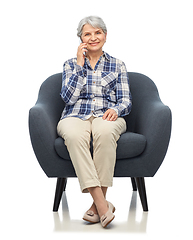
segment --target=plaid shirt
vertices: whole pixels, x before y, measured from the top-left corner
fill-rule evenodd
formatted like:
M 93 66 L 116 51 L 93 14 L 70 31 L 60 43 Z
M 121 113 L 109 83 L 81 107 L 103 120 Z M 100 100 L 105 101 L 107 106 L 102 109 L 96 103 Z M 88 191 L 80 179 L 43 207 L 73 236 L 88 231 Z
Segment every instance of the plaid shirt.
M 125 64 L 121 61 L 108 55 L 109 54 L 105 53 L 101 56 L 93 70 L 88 59 L 85 57 L 85 62 L 83 67 L 77 65 L 77 59 L 75 58 L 69 60 L 64 63 L 63 67 L 62 86 L 61 93 L 61 97 L 66 104 L 63 112 L 61 118 L 62 119 L 66 117 L 77 117 L 85 120 L 93 116 L 98 117 L 102 117 L 107 109 L 113 109 L 117 112 L 118 116 L 124 116 L 129 114 L 131 110 L 131 94 L 129 88 L 129 80 L 126 69 Z

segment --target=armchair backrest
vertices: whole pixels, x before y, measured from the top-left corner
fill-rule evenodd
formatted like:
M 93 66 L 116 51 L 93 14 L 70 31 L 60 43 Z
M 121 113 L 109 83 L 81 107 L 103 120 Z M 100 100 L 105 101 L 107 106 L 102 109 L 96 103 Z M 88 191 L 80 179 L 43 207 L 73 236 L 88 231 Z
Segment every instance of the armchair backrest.
M 43 104 L 49 106 L 47 110 L 53 112 L 49 115 L 55 117 L 54 122 L 56 123 L 58 122 L 61 116 L 61 114 L 64 108 L 65 104 L 61 98 L 60 95 L 61 88 L 62 82 L 62 73 L 58 73 L 58 74 L 53 75 L 46 79 L 42 84 L 39 91 L 38 99 L 36 103 L 37 104 Z
M 126 115 L 125 119 L 127 123 L 127 130 L 133 132 L 135 132 L 137 122 L 136 120 L 139 116 L 139 112 L 141 117 L 142 115 L 143 117 L 143 111 L 148 111 L 147 105 L 148 106 L 157 102 L 161 102 L 156 85 L 154 83 L 150 78 L 142 74 L 138 73 L 131 72 L 130 71 L 129 76 L 130 89 L 132 97 L 132 108 L 131 112 L 127 117 Z
M 135 132 L 135 127 L 137 115 L 139 111 L 148 111 L 142 106 L 148 106 L 143 103 L 152 103 L 160 100 L 157 88 L 151 79 L 144 75 L 137 73 L 130 72 L 129 75 L 130 86 L 132 98 L 132 102 L 133 104 L 131 113 L 127 116 L 125 118 L 127 122 L 128 131 Z M 37 104 L 42 104 L 49 106 L 48 110 L 53 112 L 50 115 L 54 116 L 54 122 L 58 122 L 65 105 L 60 96 L 61 87 L 62 81 L 62 73 L 58 73 L 49 77 L 48 79 L 43 82 L 40 88 L 38 97 Z

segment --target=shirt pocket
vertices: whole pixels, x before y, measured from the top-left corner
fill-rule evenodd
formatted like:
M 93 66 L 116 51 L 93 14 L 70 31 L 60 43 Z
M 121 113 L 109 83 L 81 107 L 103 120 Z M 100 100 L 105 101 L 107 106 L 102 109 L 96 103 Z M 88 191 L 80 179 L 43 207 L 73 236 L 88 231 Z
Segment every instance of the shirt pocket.
M 117 80 L 118 74 L 119 73 L 109 72 L 102 72 L 101 75 L 101 85 L 107 89 L 115 89 L 116 87 Z
M 116 87 L 118 75 L 118 73 L 110 72 L 102 72 L 101 75 L 101 83 L 102 87 L 103 95 L 105 95 L 106 99 L 112 102 L 116 102 Z

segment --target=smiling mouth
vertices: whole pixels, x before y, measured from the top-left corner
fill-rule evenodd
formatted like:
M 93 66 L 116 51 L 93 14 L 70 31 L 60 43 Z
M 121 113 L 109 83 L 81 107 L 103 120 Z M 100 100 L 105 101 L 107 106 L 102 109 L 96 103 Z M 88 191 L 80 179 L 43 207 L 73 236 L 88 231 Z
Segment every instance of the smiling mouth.
M 94 43 L 89 43 L 89 45 L 94 46 L 98 45 L 100 43 L 98 42 Z

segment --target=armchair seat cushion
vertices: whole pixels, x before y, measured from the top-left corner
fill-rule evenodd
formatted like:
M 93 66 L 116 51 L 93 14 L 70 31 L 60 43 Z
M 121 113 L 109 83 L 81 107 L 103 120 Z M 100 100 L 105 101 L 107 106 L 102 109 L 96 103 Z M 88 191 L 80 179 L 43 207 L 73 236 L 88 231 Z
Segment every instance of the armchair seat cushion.
M 146 139 L 143 135 L 130 132 L 125 132 L 127 133 L 122 134 L 117 143 L 117 160 L 122 159 L 126 159 L 135 157 L 139 155 L 144 151 L 146 144 Z M 62 158 L 66 160 L 70 160 L 70 157 L 66 146 L 63 139 L 60 137 L 58 137 L 55 141 L 55 149 L 58 155 Z M 92 152 L 92 140 L 91 142 L 91 154 Z

